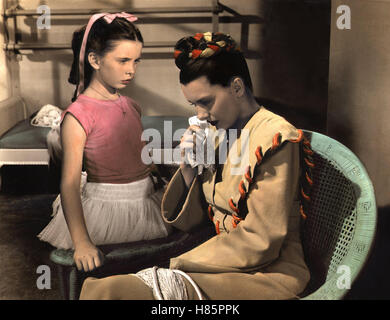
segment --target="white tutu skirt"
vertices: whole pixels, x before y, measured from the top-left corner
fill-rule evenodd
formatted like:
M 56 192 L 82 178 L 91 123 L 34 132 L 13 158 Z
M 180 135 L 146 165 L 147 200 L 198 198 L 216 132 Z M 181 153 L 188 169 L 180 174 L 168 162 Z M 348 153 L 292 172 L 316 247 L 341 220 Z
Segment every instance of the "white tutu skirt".
M 85 183 L 86 176 L 83 176 L 81 187 L 81 197 L 84 216 L 88 232 L 92 242 L 96 245 L 120 243 L 154 239 L 168 236 L 168 228 L 163 222 L 160 209 L 163 193 L 162 189 L 155 192 L 153 183 L 150 177 L 137 181 L 126 184 L 114 184 L 87 182 Z M 53 214 L 54 216 L 50 222 L 38 236 L 40 240 L 45 241 L 58 248 L 70 249 L 73 248 L 73 243 L 66 223 L 61 204 L 60 195 L 53 203 Z

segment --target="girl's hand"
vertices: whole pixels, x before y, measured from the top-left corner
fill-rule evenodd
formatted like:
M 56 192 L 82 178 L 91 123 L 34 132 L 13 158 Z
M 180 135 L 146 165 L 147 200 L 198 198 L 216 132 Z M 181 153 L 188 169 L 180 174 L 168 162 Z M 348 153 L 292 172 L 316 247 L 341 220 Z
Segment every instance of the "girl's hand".
M 75 249 L 73 258 L 79 271 L 85 271 L 83 272 L 91 271 L 99 267 L 103 264 L 104 260 L 104 255 L 92 242 L 88 241 L 84 241 L 75 245 Z

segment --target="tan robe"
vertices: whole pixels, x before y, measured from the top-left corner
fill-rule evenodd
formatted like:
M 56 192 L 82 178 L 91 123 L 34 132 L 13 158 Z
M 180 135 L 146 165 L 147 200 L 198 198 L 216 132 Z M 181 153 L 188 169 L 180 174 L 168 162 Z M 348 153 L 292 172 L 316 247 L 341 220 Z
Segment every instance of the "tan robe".
M 178 229 L 189 231 L 211 217 L 216 227 L 218 234 L 199 246 L 171 260 L 170 268 L 179 269 L 189 274 L 199 287 L 206 299 L 287 299 L 296 298 L 304 289 L 309 280 L 309 272 L 305 262 L 300 238 L 299 187 L 300 167 L 299 132 L 284 119 L 262 107 L 248 122 L 244 127 L 249 133 L 247 148 L 239 148 L 245 145 L 245 136 L 243 132 L 230 149 L 228 160 L 222 167 L 221 180 L 216 182 L 217 173 L 206 169 L 202 175 L 196 177 L 191 185 L 182 207 L 178 209 L 180 197 L 187 190 L 180 169 L 176 172 L 169 184 L 163 199 L 162 212 L 165 221 Z M 141 297 L 134 291 L 130 294 L 126 294 L 126 290 L 132 281 L 140 282 L 134 276 L 128 275 L 128 284 L 123 281 L 120 287 L 116 284 L 116 298 L 128 298 Z M 99 289 L 87 280 L 81 296 L 87 299 L 98 297 L 89 293 L 108 289 L 101 281 Z M 237 174 L 232 174 L 237 167 L 230 161 L 233 150 L 241 160 L 242 170 Z M 186 282 L 190 297 L 195 297 L 193 288 Z M 101 292 L 98 298 L 112 298 Z M 210 216 L 208 206 L 212 208 Z

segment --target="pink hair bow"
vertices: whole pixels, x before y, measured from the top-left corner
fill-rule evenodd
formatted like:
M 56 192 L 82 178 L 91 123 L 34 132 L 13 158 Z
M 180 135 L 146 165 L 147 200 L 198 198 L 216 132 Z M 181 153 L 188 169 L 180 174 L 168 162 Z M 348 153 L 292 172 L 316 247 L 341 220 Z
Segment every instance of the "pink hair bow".
M 114 14 L 106 13 L 100 13 L 92 15 L 88 22 L 83 38 L 79 58 L 79 82 L 77 90 L 77 96 L 83 91 L 84 87 L 84 59 L 86 47 L 86 43 L 88 38 L 88 35 L 93 24 L 99 19 L 103 17 L 108 24 L 112 23 L 117 17 L 126 19 L 130 22 L 133 22 L 139 19 L 137 17 L 131 14 L 124 12 L 119 13 L 112 13 Z
M 138 20 L 139 19 L 135 16 L 131 14 L 124 12 L 120 12 L 122 13 L 106 14 L 104 17 L 105 20 L 110 24 L 114 19 L 118 17 L 127 19 L 128 21 L 133 22 Z

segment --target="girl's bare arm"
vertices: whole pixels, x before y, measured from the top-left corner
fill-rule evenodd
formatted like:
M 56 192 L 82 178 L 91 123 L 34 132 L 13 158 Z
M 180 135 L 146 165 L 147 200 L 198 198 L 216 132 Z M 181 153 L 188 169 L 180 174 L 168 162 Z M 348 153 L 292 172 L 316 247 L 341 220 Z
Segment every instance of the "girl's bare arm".
M 101 265 L 102 261 L 102 254 L 91 241 L 87 229 L 82 208 L 80 192 L 80 187 L 83 153 L 86 140 L 86 135 L 80 123 L 72 115 L 67 114 L 64 119 L 61 128 L 61 141 L 63 148 L 63 152 L 62 173 L 60 191 L 61 189 L 61 197 L 64 214 L 75 249 L 74 258 L 76 265 L 79 270 L 89 271 Z

